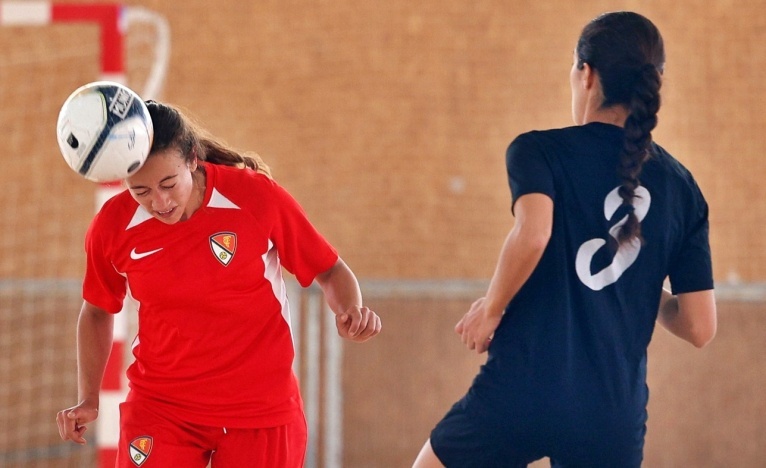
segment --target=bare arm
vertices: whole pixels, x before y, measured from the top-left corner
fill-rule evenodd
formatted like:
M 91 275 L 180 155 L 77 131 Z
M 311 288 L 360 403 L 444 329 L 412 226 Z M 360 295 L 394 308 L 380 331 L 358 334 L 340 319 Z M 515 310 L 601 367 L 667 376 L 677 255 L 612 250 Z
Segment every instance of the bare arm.
M 486 351 L 491 337 L 498 325 L 507 305 L 527 280 L 536 267 L 550 239 L 553 221 L 553 201 L 546 195 L 535 193 L 521 196 L 515 204 L 515 224 L 506 239 L 500 253 L 496 268 L 485 296 L 474 303 L 469 311 L 456 325 L 455 330 L 460 335 L 463 342 L 469 349 L 474 349 L 480 353 Z
M 661 325 L 671 333 L 701 349 L 714 338 L 717 327 L 717 315 L 714 292 L 713 290 L 708 290 L 681 294 L 674 296 L 668 291 L 663 288 L 657 320 Z
M 323 292 L 328 305 L 335 315 L 339 335 L 350 340 L 360 342 L 365 341 L 381 331 L 381 322 L 379 316 L 369 308 L 362 306 L 362 295 L 357 279 L 351 270 L 340 257 L 337 262 L 329 269 L 315 277 Z
M 96 419 L 98 415 L 100 389 L 107 361 L 111 351 L 113 335 L 113 315 L 85 301 L 80 312 L 78 321 L 77 338 L 78 378 L 78 405 L 61 411 L 57 415 L 57 422 L 61 438 L 65 440 L 71 440 L 79 444 L 85 444 L 84 433 L 86 429 L 85 424 L 89 423 Z
M 546 195 L 536 193 L 523 196 L 518 200 L 515 206 L 516 219 L 515 224 L 508 236 L 501 251 L 497 265 L 485 298 L 485 307 L 490 315 L 501 315 L 507 305 L 527 280 L 536 267 L 550 239 L 553 219 L 553 201 Z

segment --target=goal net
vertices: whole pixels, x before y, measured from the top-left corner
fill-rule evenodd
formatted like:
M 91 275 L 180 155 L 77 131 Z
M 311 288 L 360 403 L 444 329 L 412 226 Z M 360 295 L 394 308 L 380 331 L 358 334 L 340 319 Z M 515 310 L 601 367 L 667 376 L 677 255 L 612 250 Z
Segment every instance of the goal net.
M 57 411 L 76 403 L 76 323 L 81 301 L 81 281 L 84 271 L 83 235 L 99 201 L 110 194 L 109 188 L 84 181 L 67 167 L 59 153 L 55 137 L 55 124 L 61 104 L 74 89 L 88 82 L 104 79 L 124 82 L 147 98 L 160 96 L 170 47 L 167 25 L 163 17 L 145 9 L 105 4 L 54 4 L 36 1 L 14 2 L 0 2 L 0 122 L 5 139 L 0 196 L 0 350 L 0 467 L 96 466 L 100 448 L 94 427 L 86 433 L 90 443 L 83 447 L 59 439 L 54 418 Z

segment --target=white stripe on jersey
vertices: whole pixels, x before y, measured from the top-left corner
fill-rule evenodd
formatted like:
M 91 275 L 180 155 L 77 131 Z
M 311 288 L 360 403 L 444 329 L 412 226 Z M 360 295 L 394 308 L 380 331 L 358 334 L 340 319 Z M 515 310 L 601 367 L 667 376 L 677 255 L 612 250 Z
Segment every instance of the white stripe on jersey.
M 284 282 L 282 274 L 281 266 L 277 250 L 270 239 L 268 242 L 268 250 L 262 257 L 264 264 L 264 278 L 270 282 L 275 297 L 279 302 L 281 306 L 281 313 L 287 324 L 294 342 L 295 344 L 295 336 L 294 338 L 290 318 L 290 310 Z

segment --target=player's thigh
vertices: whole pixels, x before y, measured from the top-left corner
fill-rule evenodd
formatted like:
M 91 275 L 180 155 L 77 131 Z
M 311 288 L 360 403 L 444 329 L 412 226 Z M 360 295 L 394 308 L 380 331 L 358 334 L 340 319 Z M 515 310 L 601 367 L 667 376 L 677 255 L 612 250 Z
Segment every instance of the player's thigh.
M 413 464 L 412 468 L 441 468 L 444 466 L 434 452 L 429 439 L 425 443 L 415 460 Z
M 268 428 L 248 429 L 227 428 L 226 433 L 220 440 L 217 448 L 212 457 L 211 468 L 239 468 L 247 466 L 279 467 L 288 468 L 302 468 L 304 464 L 307 442 L 307 430 L 305 418 L 301 415 L 291 423 L 281 426 Z
M 205 448 L 207 435 L 204 430 L 176 419 L 170 412 L 142 401 L 133 401 L 120 404 L 120 437 L 117 456 L 116 468 L 159 468 L 173 466 L 195 468 L 205 468 L 209 461 L 211 449 Z
M 543 456 L 530 437 L 524 436 L 524 432 L 517 423 L 507 418 L 493 416 L 482 410 L 475 401 L 469 401 L 464 398 L 455 404 L 452 408 L 431 432 L 430 443 L 432 450 L 442 464 L 447 467 L 524 467 Z

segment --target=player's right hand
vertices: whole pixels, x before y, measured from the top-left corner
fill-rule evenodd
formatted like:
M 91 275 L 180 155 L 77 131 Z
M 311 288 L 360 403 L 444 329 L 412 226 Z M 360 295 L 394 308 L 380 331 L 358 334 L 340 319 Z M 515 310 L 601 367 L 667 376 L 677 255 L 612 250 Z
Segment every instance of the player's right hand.
M 335 316 L 337 329 L 340 336 L 355 342 L 364 342 L 381 332 L 382 327 L 380 317 L 373 311 L 367 307 L 352 306 L 344 312 Z
M 492 338 L 502 318 L 502 314 L 496 314 L 488 313 L 487 311 L 484 296 L 475 301 L 468 312 L 461 319 L 455 326 L 455 332 L 460 335 L 463 343 L 470 350 L 474 350 L 478 353 L 485 353 L 488 349 Z
M 56 420 L 60 436 L 64 440 L 69 440 L 82 445 L 86 444 L 86 440 L 83 435 L 87 429 L 86 424 L 94 421 L 98 416 L 98 406 L 86 400 L 81 403 L 73 407 L 57 412 Z

